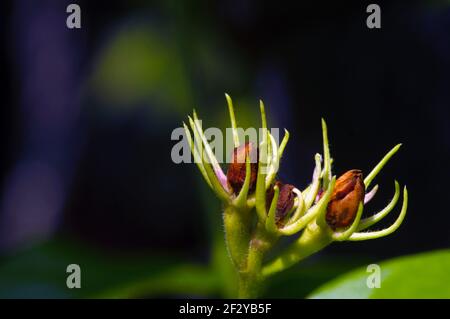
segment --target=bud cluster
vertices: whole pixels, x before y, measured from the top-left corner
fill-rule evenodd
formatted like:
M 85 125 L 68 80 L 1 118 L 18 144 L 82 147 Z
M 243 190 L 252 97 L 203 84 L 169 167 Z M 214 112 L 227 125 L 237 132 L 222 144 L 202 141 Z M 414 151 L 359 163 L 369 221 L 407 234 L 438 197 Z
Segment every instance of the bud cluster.
M 248 282 L 259 282 L 267 276 L 284 269 L 318 251 L 334 241 L 358 241 L 378 238 L 386 236 L 398 229 L 404 218 L 407 210 L 408 195 L 406 186 L 403 191 L 403 204 L 397 220 L 389 227 L 383 230 L 364 232 L 391 212 L 400 197 L 400 186 L 395 180 L 395 194 L 389 204 L 383 209 L 370 217 L 362 218 L 364 205 L 368 203 L 378 190 L 378 184 L 366 193 L 373 180 L 393 155 L 397 152 L 401 145 L 396 146 L 386 154 L 364 180 L 362 170 L 355 169 L 349 170 L 338 178 L 332 174 L 327 128 L 326 123 L 322 119 L 323 147 L 323 155 L 317 153 L 314 158 L 315 166 L 310 184 L 302 190 L 295 186 L 277 179 L 280 161 L 289 138 L 289 134 L 287 130 L 279 146 L 267 128 L 264 106 L 261 100 L 260 106 L 263 136 L 258 145 L 248 142 L 242 144 L 238 136 L 233 104 L 230 97 L 226 94 L 230 115 L 234 140 L 234 148 L 226 175 L 217 161 L 204 135 L 195 112 L 189 119 L 190 129 L 184 123 L 184 127 L 194 158 L 201 173 L 207 183 L 224 204 L 224 220 L 228 250 L 231 258 L 240 275 L 243 296 L 248 296 L 253 285 Z M 273 260 L 263 264 L 263 258 L 266 252 L 273 247 L 282 236 L 291 236 L 297 234 L 298 238 L 283 252 Z M 253 222 L 256 214 L 257 224 Z

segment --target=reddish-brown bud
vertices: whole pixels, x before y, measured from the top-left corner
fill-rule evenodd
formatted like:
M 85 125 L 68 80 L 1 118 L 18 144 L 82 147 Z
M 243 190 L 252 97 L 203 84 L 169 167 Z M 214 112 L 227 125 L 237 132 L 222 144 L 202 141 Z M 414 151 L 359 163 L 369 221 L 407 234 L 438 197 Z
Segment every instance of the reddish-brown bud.
M 249 155 L 251 172 L 249 190 L 250 193 L 254 191 L 256 184 L 257 175 L 258 169 L 258 152 L 257 148 L 250 142 L 248 142 L 236 148 L 233 151 L 231 162 L 228 168 L 227 175 L 227 179 L 230 186 L 235 194 L 239 193 L 244 183 L 246 175 L 246 159 Z
M 337 179 L 330 201 L 327 208 L 326 220 L 328 225 L 335 230 L 335 229 L 349 226 L 354 220 L 356 216 L 360 202 L 364 202 L 365 190 L 365 186 L 363 180 L 362 171 L 354 169 L 347 172 Z
M 290 184 L 285 184 L 278 180 L 275 184 L 279 189 L 279 195 L 276 207 L 275 221 L 278 226 L 282 224 L 284 219 L 294 205 L 295 193 L 293 192 L 294 186 Z M 270 187 L 266 194 L 266 204 L 267 210 L 270 208 L 274 195 L 273 187 Z

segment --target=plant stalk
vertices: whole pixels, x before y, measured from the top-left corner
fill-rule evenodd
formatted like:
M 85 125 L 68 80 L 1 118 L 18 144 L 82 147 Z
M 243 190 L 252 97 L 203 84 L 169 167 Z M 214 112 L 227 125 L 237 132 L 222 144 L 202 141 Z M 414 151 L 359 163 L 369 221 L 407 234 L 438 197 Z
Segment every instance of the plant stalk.
M 259 223 L 252 239 L 251 240 L 248 252 L 245 268 L 239 272 L 239 288 L 238 297 L 241 298 L 252 298 L 251 299 L 259 297 L 262 291 L 264 284 L 264 278 L 261 273 L 262 265 L 265 254 L 274 244 L 276 240 L 276 236 L 269 234 L 264 228 L 263 224 Z
M 262 276 L 266 277 L 286 269 L 300 261 L 306 258 L 327 246 L 332 242 L 332 239 L 328 233 L 315 224 L 308 227 L 303 231 L 302 235 L 274 260 L 263 267 L 261 272 Z
M 223 216 L 225 232 L 225 238 L 228 251 L 234 265 L 236 269 L 240 269 L 245 265 L 245 261 L 249 248 L 249 243 L 251 236 L 251 231 L 250 227 L 251 223 L 251 215 L 249 210 L 245 209 L 238 209 L 232 205 L 227 205 L 224 210 Z

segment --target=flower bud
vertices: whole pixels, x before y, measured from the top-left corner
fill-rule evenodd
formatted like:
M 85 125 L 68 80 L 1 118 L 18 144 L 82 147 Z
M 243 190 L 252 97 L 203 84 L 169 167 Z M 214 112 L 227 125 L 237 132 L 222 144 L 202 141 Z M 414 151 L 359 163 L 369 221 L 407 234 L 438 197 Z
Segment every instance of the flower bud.
M 227 173 L 227 179 L 230 186 L 235 194 L 239 193 L 244 183 L 246 175 L 246 158 L 250 155 L 250 164 L 251 172 L 249 189 L 249 193 L 255 190 L 258 168 L 258 149 L 250 142 L 248 142 L 236 148 L 234 148 L 230 165 L 229 165 Z
M 276 206 L 275 221 L 278 226 L 282 224 L 284 219 L 294 205 L 295 193 L 293 192 L 294 186 L 290 184 L 285 184 L 278 180 L 275 184 L 279 189 L 279 195 L 278 200 Z M 270 187 L 266 195 L 266 206 L 269 210 L 274 196 L 274 192 L 273 187 Z
M 363 181 L 362 172 L 359 170 L 354 169 L 347 172 L 338 178 L 337 180 L 327 208 L 326 219 L 328 225 L 334 230 L 340 228 L 349 226 L 355 219 L 358 209 L 360 203 L 364 201 L 365 191 L 365 186 Z

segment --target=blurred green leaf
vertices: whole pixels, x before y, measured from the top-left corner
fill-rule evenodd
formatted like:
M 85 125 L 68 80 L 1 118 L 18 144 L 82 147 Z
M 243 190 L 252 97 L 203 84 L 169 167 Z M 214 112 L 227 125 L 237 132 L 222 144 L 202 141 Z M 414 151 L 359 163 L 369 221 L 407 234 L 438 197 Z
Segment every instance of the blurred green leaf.
M 275 275 L 269 279 L 264 297 L 267 298 L 305 298 L 308 294 L 319 286 L 361 265 L 367 264 L 366 258 L 356 257 L 349 258 L 337 257 L 321 257 L 319 258 L 313 258 L 305 261 L 296 266 Z
M 312 298 L 450 298 L 450 250 L 441 250 L 397 258 L 379 263 L 381 270 L 381 287 L 370 289 L 366 284 L 368 277 L 371 273 L 367 272 L 367 267 L 360 268 L 327 283 L 312 293 L 309 297 Z
M 193 103 L 187 76 L 178 47 L 170 41 L 170 37 L 161 30 L 146 24 L 126 25 L 115 34 L 99 54 L 98 60 L 92 76 L 92 86 L 97 97 L 104 102 L 104 106 L 118 110 L 125 111 L 143 103 L 153 106 L 154 110 L 162 115 L 168 112 L 177 112 L 183 114 L 190 110 Z
M 0 264 L 0 298 L 68 298 L 101 297 L 138 297 L 194 295 L 207 296 L 220 294 L 220 282 L 207 265 L 199 265 L 182 262 L 177 258 L 159 257 L 149 257 L 121 255 L 105 255 L 81 245 L 55 240 L 36 246 L 4 259 Z M 67 276 L 66 269 L 69 264 L 78 264 L 81 269 L 81 289 L 69 289 L 66 285 Z
M 106 290 L 90 297 L 111 298 L 129 298 L 157 296 L 199 296 L 216 296 L 219 294 L 221 282 L 214 272 L 204 266 L 190 265 L 181 265 L 169 269 L 155 276 L 154 274 L 148 275 L 131 282 L 126 282 L 113 289 Z

